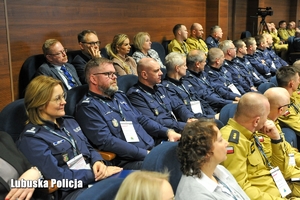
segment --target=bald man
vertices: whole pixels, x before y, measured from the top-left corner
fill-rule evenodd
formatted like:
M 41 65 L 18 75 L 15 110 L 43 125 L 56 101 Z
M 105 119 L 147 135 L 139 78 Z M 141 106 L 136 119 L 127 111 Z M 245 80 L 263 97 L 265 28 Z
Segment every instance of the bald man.
M 190 29 L 190 35 L 187 39 L 186 42 L 190 48 L 190 50 L 200 50 L 204 51 L 207 56 L 208 50 L 208 48 L 204 40 L 203 41 L 203 37 L 204 31 L 202 25 L 198 23 L 193 23 Z
M 256 131 L 261 130 L 271 138 L 272 157 L 269 161 L 273 167 L 277 166 L 281 169 L 284 169 L 284 143 L 273 121 L 267 119 L 270 112 L 270 105 L 267 98 L 261 94 L 252 92 L 248 92 L 242 96 L 238 103 L 236 112 L 233 118 L 231 118 L 226 126 L 221 129 L 221 133 L 223 134 L 223 138 L 229 142 L 228 147 L 227 160 L 225 160 L 223 164 L 232 174 L 251 200 L 268 200 L 283 199 L 270 173 L 270 168 L 258 147 Z
M 118 91 L 116 72 L 112 61 L 105 58 L 92 58 L 87 64 L 85 68 L 86 79 L 90 89 L 77 106 L 76 119 L 85 134 L 94 147 L 100 150 L 116 153 L 117 157 L 112 160 L 113 164 L 127 169 L 140 169 L 143 160 L 152 148 L 163 140 L 177 141 L 181 135 L 169 129 L 141 114 L 130 102 L 126 96 L 122 91 Z
M 151 58 L 142 58 L 138 63 L 138 81 L 133 87 L 128 90 L 127 95 L 131 102 L 140 112 L 149 117 L 153 120 L 158 122 L 164 126 L 173 129 L 178 132 L 182 131 L 186 123 L 187 122 L 195 120 L 194 113 L 187 108 L 178 97 L 172 97 L 165 87 L 160 84 L 161 82 L 162 73 L 159 65 L 157 61 Z
M 284 177 L 288 182 L 292 191 L 293 196 L 300 196 L 300 184 L 297 182 L 292 182 L 290 178 L 300 178 L 300 168 L 297 166 L 300 166 L 300 154 L 297 149 L 293 148 L 286 140 L 285 142 L 285 136 L 278 122 L 278 117 L 284 115 L 288 108 L 290 104 L 290 95 L 286 89 L 279 87 L 274 87 L 267 90 L 264 94 L 267 98 L 270 104 L 270 112 L 268 116 L 269 119 L 275 122 L 276 128 L 280 132 L 283 139 L 285 149 L 284 153 L 285 158 L 284 163 L 285 165 L 283 173 Z M 259 132 L 258 134 L 260 141 L 263 145 L 264 151 L 269 159 L 271 160 L 272 152 L 271 140 L 268 136 L 264 134 Z

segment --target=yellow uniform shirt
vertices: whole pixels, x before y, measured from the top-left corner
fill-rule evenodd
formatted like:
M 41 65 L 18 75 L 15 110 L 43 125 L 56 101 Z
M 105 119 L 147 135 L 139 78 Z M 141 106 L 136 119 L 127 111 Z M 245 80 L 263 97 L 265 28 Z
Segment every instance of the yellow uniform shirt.
M 189 37 L 186 41 L 186 42 L 188 45 L 191 51 L 192 50 L 201 50 L 205 52 L 206 55 L 208 52 L 208 48 L 205 42 L 206 41 L 204 41 L 201 39 L 197 39 L 193 37 Z
M 188 46 L 186 42 L 183 41 L 183 43 L 179 43 L 176 39 L 173 39 L 168 45 L 168 49 L 169 53 L 172 52 L 179 52 L 185 54 L 186 54 L 190 51 L 190 47 Z
M 221 129 L 222 137 L 229 142 L 228 148 L 231 149 L 231 153 L 227 154 L 227 159 L 222 163 L 232 174 L 236 180 L 249 197 L 252 200 L 277 200 L 282 199 L 279 191 L 274 182 L 272 177 L 270 173 L 270 169 L 266 163 L 263 157 L 257 147 L 254 140 L 253 133 L 244 127 L 240 125 L 235 121 L 230 118 L 228 124 Z M 278 166 L 281 170 L 284 166 L 284 160 L 283 143 L 281 142 L 277 144 L 270 143 L 273 151 L 271 160 L 269 160 L 272 164 L 272 166 Z

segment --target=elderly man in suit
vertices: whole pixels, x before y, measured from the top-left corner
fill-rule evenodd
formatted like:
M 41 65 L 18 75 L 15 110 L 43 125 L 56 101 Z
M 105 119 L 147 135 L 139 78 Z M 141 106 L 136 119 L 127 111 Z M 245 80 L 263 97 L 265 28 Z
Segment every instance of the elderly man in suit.
M 81 83 L 74 67 L 72 64 L 67 63 L 68 59 L 66 52 L 68 52 L 67 51 L 59 41 L 55 39 L 49 39 L 44 42 L 44 43 L 42 47 L 44 55 L 47 61 L 47 62 L 43 63 L 38 69 L 36 73 L 36 77 L 38 75 L 44 75 L 53 77 L 53 78 L 61 80 L 63 82 L 64 90 L 66 91 L 74 87 L 81 85 Z

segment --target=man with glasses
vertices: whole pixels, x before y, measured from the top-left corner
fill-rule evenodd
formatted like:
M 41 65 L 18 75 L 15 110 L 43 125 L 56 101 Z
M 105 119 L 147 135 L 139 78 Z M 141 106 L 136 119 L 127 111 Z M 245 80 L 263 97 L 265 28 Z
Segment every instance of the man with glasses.
M 118 90 L 116 72 L 112 61 L 105 58 L 94 58 L 89 61 L 85 68 L 86 79 L 89 86 L 89 90 L 82 100 L 77 106 L 77 111 L 75 115 L 76 119 L 80 125 L 84 133 L 92 144 L 98 149 L 115 153 L 118 156 L 113 160 L 113 164 L 128 169 L 140 169 L 143 160 L 152 148 L 163 140 L 175 141 L 179 140 L 181 135 L 172 130 L 165 127 L 143 115 L 134 107 L 123 92 Z
M 257 90 L 254 86 L 254 84 L 248 74 L 243 72 L 238 65 L 237 65 L 232 61 L 236 56 L 236 48 L 231 40 L 225 40 L 221 42 L 220 41 L 219 48 L 223 51 L 225 59 L 223 66 L 225 68 L 231 73 L 234 83 L 239 85 L 246 91 L 244 92 L 257 91 Z
M 268 116 L 269 119 L 275 122 L 276 127 L 281 135 L 283 139 L 285 151 L 285 160 L 286 158 L 285 166 L 285 170 L 283 171 L 284 177 L 287 181 L 291 189 L 294 196 L 300 196 L 300 189 L 299 180 L 295 181 L 289 181 L 294 178 L 299 179 L 300 177 L 300 170 L 298 166 L 300 166 L 300 154 L 297 149 L 292 147 L 292 145 L 288 142 L 296 142 L 296 144 L 292 143 L 294 147 L 297 147 L 297 142 L 296 138 L 295 133 L 291 132 L 282 132 L 285 130 L 280 127 L 277 118 L 284 115 L 291 105 L 290 100 L 290 95 L 288 91 L 284 88 L 280 87 L 274 87 L 267 90 L 264 94 L 267 98 L 270 104 L 270 112 Z M 271 139 L 267 135 L 262 133 L 257 133 L 265 153 L 270 160 L 272 155 Z
M 298 93 L 294 94 L 298 89 L 299 83 L 300 83 L 299 76 L 298 72 L 291 66 L 284 66 L 277 70 L 276 76 L 277 82 L 279 87 L 283 87 L 284 88 L 289 92 L 291 105 L 286 111 L 283 116 L 282 116 L 278 118 L 280 122 L 284 125 L 289 127 L 294 130 L 298 137 L 299 139 L 300 133 L 300 102 L 299 97 L 296 96 L 300 95 Z
M 36 73 L 36 76 L 40 75 L 44 75 L 53 77 L 54 78 L 62 81 L 64 88 L 65 91 L 69 90 L 74 87 L 81 85 L 81 83 L 74 67 L 72 64 L 68 63 L 68 58 L 66 53 L 67 51 L 59 41 L 55 39 L 49 39 L 44 42 L 44 43 L 42 47 L 43 52 L 47 62 L 41 65 L 38 69 Z
M 93 58 L 97 58 L 101 57 L 100 46 L 101 42 L 99 40 L 96 32 L 92 30 L 83 30 L 83 31 L 79 33 L 77 37 L 79 46 L 81 51 L 78 55 L 76 55 L 72 61 L 72 63 L 74 66 L 80 79 L 81 83 L 86 83 L 84 69 L 85 66 L 88 61 Z
M 207 56 L 208 50 L 208 48 L 204 40 L 203 41 L 203 37 L 204 31 L 202 25 L 198 23 L 193 23 L 190 29 L 191 33 L 190 32 L 190 37 L 187 38 L 186 42 L 192 51 L 193 50 L 200 50 L 204 51 Z

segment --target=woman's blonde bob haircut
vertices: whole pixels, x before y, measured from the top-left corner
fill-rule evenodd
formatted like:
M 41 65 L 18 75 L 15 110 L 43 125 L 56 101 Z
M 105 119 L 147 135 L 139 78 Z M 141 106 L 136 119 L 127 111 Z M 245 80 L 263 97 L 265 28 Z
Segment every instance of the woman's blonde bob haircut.
M 40 75 L 33 79 L 29 84 L 26 89 L 24 100 L 26 110 L 28 118 L 28 121 L 25 123 L 31 123 L 37 125 L 43 125 L 44 123 L 42 120 L 40 112 L 45 108 L 51 99 L 52 98 L 53 90 L 55 86 L 60 85 L 63 89 L 63 85 L 61 81 L 48 76 Z
M 117 194 L 115 198 L 115 200 L 161 200 L 162 193 L 161 188 L 164 180 L 168 181 L 169 177 L 169 173 L 162 173 L 151 171 L 136 171 L 138 172 L 134 172 L 127 176 L 121 185 Z

